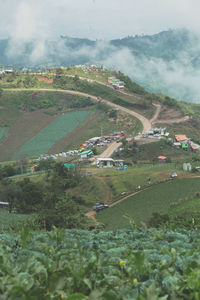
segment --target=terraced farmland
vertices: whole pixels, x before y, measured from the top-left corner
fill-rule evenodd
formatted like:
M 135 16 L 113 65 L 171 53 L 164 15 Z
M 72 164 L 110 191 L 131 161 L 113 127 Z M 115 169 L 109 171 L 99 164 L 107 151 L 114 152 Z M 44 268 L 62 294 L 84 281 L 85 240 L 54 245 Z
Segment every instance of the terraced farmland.
M 9 128 L 5 127 L 4 128 L 0 128 L 0 144 L 7 135 L 9 130 Z
M 0 161 L 3 161 L 10 160 L 15 153 L 19 151 L 22 146 L 26 143 L 33 137 L 38 134 L 41 130 L 51 123 L 52 121 L 56 119 L 56 116 L 50 116 L 46 114 L 45 114 L 41 111 L 36 111 L 32 112 L 27 112 L 22 115 L 10 128 L 7 137 L 2 140 L 2 143 L 0 143 Z
M 101 212 L 97 215 L 97 219 L 101 222 L 105 224 L 106 230 L 114 230 L 124 228 L 130 228 L 130 223 L 128 219 L 123 216 L 127 215 L 130 216 L 136 223 L 136 224 L 140 225 L 140 222 L 147 222 L 151 217 L 154 212 L 162 213 L 166 213 L 170 208 L 171 203 L 179 201 L 190 201 L 195 195 L 199 190 L 200 178 L 183 178 L 181 179 L 173 180 L 153 186 L 129 198 L 115 206 L 112 207 L 105 211 Z
M 12 228 L 16 228 L 16 226 L 25 222 L 31 219 L 31 216 L 29 215 L 22 214 L 10 213 L 7 211 L 0 211 L 0 230 L 4 230 Z
M 89 111 L 77 111 L 75 112 L 68 113 L 62 115 L 56 119 L 51 123 L 43 129 L 35 136 L 24 145 L 12 158 L 12 159 L 16 159 L 20 158 L 21 155 L 25 154 L 29 157 L 38 156 L 47 153 L 50 148 L 57 142 L 69 133 L 81 123 L 90 113 Z

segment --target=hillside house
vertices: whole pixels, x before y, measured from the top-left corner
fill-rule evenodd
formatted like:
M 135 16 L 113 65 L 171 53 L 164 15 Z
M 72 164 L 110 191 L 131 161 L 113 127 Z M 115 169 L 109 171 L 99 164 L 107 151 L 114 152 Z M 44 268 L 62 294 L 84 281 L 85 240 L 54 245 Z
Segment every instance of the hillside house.
M 0 209 L 8 209 L 9 205 L 9 203 L 7 202 L 0 202 Z
M 190 163 L 184 163 L 183 166 L 183 170 L 186 171 L 191 171 L 192 169 L 192 167 Z
M 96 162 L 97 166 L 102 167 L 123 167 L 123 165 L 124 161 L 122 160 L 114 160 L 111 158 L 98 158 Z
M 181 148 L 186 151 L 187 151 L 189 147 L 188 143 L 184 142 L 182 143 L 181 144 Z
M 189 140 L 186 135 L 175 135 L 175 138 L 176 142 L 184 143 L 188 143 L 188 139 Z
M 92 157 L 94 155 L 92 151 L 90 150 L 86 151 L 81 152 L 80 156 L 81 154 L 81 159 L 84 159 Z
M 166 162 L 167 158 L 166 156 L 159 156 L 157 157 L 158 161 L 164 163 L 162 162 Z
M 190 143 L 190 147 L 191 151 L 196 152 L 198 152 L 199 149 L 198 146 L 193 143 Z
M 116 77 L 112 76 L 113 77 L 108 77 L 108 83 L 111 84 L 117 80 Z
M 126 84 L 122 81 L 117 81 L 117 82 L 113 84 L 113 87 L 118 90 L 120 89 L 124 89 L 125 85 Z
M 173 144 L 176 148 L 180 148 L 181 147 L 181 143 L 179 142 L 174 142 Z

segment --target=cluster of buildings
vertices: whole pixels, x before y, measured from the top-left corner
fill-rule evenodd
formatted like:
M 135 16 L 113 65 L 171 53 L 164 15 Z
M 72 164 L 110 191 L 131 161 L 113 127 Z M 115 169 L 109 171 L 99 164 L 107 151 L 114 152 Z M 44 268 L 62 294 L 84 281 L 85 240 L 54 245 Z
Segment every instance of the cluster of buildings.
M 153 128 L 147 132 L 142 135 L 143 138 L 152 137 L 160 138 L 164 137 L 168 137 L 169 135 L 169 131 L 168 133 L 166 128 L 159 127 L 161 128 L 154 127 L 156 128 Z
M 11 69 L 8 69 L 4 70 L 0 70 L 0 75 L 7 74 L 13 74 L 14 72 L 15 71 Z
M 108 79 L 108 83 L 112 85 L 114 89 L 120 90 L 118 89 L 124 89 L 125 85 L 126 84 L 122 81 L 121 81 L 115 77 L 109 77 Z
M 124 137 L 127 134 L 126 131 L 114 131 L 114 132 L 109 135 L 110 136 L 105 136 L 95 137 L 91 138 L 83 143 L 80 147 L 80 153 L 81 159 L 84 159 L 92 157 L 94 155 L 92 151 L 88 149 L 98 146 L 96 147 L 104 147 L 106 146 L 113 141 L 120 142 L 120 139 Z
M 107 70 L 104 67 L 95 65 L 77 65 L 74 67 L 78 68 L 82 68 L 80 69 L 85 73 L 83 74 L 93 73 L 97 73 L 101 71 L 102 72 Z M 106 76 L 106 74 L 104 73 L 101 75 Z
M 94 156 L 92 149 L 94 146 L 101 147 L 107 146 L 107 145 L 113 141 L 117 141 L 117 142 L 127 134 L 126 131 L 114 131 L 114 132 L 109 135 L 110 136 L 105 136 L 95 137 L 91 138 L 81 145 L 79 149 L 71 150 L 67 152 L 60 152 L 62 153 L 47 155 L 49 154 L 43 155 L 36 159 L 36 162 L 39 162 L 41 160 L 53 159 L 53 160 L 69 158 L 73 158 L 75 155 L 80 156 L 81 160 L 84 160 L 90 158 Z M 110 166 L 115 165 L 112 161 L 114 160 L 110 159 L 110 165 L 108 162 L 108 166 Z M 116 164 L 116 167 L 117 166 L 121 166 L 121 164 Z
M 189 150 L 194 151 L 192 152 L 197 152 L 199 150 L 200 146 L 194 143 L 188 138 L 187 137 L 186 135 L 175 135 L 175 138 L 173 144 L 175 147 L 180 148 L 186 151 Z

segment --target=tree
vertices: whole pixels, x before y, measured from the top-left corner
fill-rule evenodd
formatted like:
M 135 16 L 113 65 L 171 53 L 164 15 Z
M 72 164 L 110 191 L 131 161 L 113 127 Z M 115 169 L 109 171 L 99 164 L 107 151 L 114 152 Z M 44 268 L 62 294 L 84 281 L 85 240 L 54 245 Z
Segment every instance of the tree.
M 40 224 L 45 224 L 45 228 L 48 230 L 51 230 L 53 225 L 54 226 L 62 228 L 86 228 L 87 224 L 88 223 L 86 218 L 83 213 L 81 213 L 79 205 L 74 201 L 73 197 L 69 194 L 65 194 L 65 195 L 60 196 L 54 207 L 50 208 L 45 208 L 41 210 L 38 217 L 39 219 Z
M 18 211 L 22 212 L 23 213 L 30 213 L 37 212 L 43 205 L 43 198 L 44 188 L 42 184 L 37 182 L 37 183 L 30 181 L 29 177 L 24 179 L 24 180 L 19 182 L 18 185 L 21 189 L 21 195 L 16 204 Z
M 18 199 L 19 199 L 21 194 L 21 190 L 19 186 L 15 183 L 14 183 L 11 181 L 7 180 L 3 182 L 0 187 L 0 197 L 1 201 L 4 201 L 9 203 L 9 212 L 11 213 L 16 206 L 17 204 Z
M 109 116 L 110 118 L 117 119 L 117 110 L 116 109 L 114 110 L 109 111 Z
M 121 139 L 122 145 L 124 148 L 127 144 L 127 141 L 125 137 Z
M 20 153 L 20 158 L 18 162 L 18 164 L 21 170 L 21 174 L 25 173 L 27 164 L 28 163 L 27 154 L 23 153 L 21 155 Z
M 60 68 L 56 68 L 56 76 L 59 77 L 63 74 L 63 70 Z

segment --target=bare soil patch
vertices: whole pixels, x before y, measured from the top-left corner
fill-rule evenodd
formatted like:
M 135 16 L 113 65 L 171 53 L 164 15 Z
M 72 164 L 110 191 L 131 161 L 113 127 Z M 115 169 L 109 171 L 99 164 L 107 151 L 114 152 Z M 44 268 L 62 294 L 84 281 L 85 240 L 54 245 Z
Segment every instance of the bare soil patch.
M 38 81 L 40 82 L 44 82 L 48 84 L 52 84 L 54 80 L 54 78 L 49 78 L 41 76 L 37 76 Z
M 179 110 L 175 108 L 171 108 L 167 106 L 163 105 L 162 105 L 157 121 L 163 120 L 162 121 L 164 122 L 166 120 L 179 119 L 184 117 L 184 114 Z

